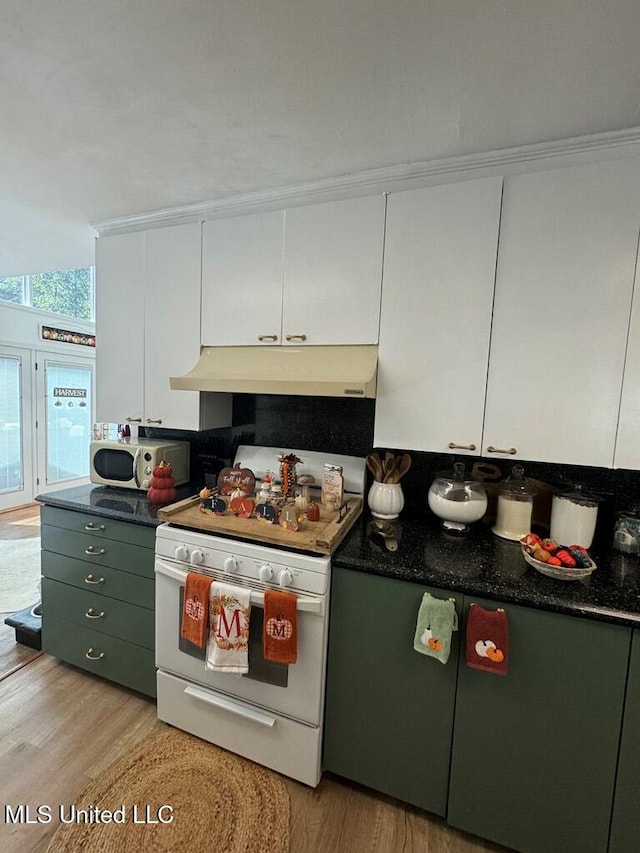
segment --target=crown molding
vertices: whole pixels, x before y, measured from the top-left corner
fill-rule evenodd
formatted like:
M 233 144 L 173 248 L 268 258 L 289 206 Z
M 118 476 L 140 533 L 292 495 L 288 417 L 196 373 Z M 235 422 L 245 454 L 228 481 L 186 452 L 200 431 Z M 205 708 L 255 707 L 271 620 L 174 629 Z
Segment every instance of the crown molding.
M 295 205 L 328 199 L 390 191 L 411 182 L 423 182 L 449 175 L 465 177 L 468 172 L 488 172 L 513 167 L 523 163 L 547 160 L 551 158 L 573 158 L 617 149 L 621 152 L 640 145 L 640 126 L 622 130 L 497 150 L 488 152 L 383 167 L 294 185 L 277 187 L 206 202 L 169 208 L 91 223 L 99 236 L 157 227 L 190 223 L 290 205 Z

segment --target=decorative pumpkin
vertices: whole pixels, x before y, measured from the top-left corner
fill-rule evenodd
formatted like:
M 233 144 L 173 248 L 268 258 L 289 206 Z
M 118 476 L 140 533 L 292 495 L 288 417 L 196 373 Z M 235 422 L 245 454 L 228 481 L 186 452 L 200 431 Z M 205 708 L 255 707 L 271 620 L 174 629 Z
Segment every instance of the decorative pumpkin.
M 158 506 L 171 503 L 176 500 L 177 493 L 171 465 L 163 461 L 153 469 L 153 474 L 147 494 L 149 502 Z
M 306 510 L 306 514 L 308 521 L 315 522 L 320 520 L 320 509 L 319 505 L 315 501 L 309 502 Z
M 255 477 L 252 471 L 248 468 L 241 468 L 239 462 L 233 468 L 229 467 L 223 468 L 219 474 L 217 483 L 219 493 L 223 495 L 228 495 L 236 489 L 241 489 L 244 495 L 253 495 L 255 490 Z
M 206 486 L 201 489 L 199 493 L 199 497 L 203 499 L 209 498 L 213 495 L 211 489 Z
M 229 506 L 233 513 L 240 518 L 249 518 L 252 514 L 255 506 L 254 501 L 245 497 L 235 498 L 231 499 Z

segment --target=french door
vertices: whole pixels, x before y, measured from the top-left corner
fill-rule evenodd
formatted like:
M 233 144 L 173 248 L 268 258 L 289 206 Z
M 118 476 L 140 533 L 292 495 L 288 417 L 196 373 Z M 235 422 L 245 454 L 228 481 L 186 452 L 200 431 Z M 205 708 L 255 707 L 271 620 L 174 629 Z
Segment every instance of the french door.
M 94 414 L 94 359 L 4 347 L 0 347 L 0 509 L 31 502 L 37 494 L 66 486 L 73 486 L 87 481 L 89 470 L 89 445 Z

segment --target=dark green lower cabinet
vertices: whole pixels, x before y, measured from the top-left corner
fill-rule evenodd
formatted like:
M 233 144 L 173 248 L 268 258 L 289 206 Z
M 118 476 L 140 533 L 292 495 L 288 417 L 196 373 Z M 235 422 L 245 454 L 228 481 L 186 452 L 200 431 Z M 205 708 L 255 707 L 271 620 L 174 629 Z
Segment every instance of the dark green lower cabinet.
M 323 768 L 443 817 L 446 807 L 457 670 L 458 640 L 455 634 L 449 662 L 445 665 L 412 649 L 419 603 L 425 590 L 445 599 L 451 594 L 417 585 L 339 568 L 333 568 L 325 735 Z
M 635 630 L 633 636 L 623 727 L 618 773 L 616 783 L 610 845 L 610 853 L 627 853 L 640 849 L 640 631 Z
M 509 622 L 510 642 L 510 667 L 506 678 L 468 668 L 463 653 L 460 657 L 447 820 L 453 826 L 525 853 L 599 853 L 607 852 L 631 633 L 628 628 L 505 604 Z M 614 848 L 625 853 L 640 848 L 636 819 L 634 845 Z M 640 704 L 636 704 L 635 740 L 637 769 Z M 483 606 L 495 610 L 497 603 L 477 600 Z M 465 599 L 465 616 L 470 602 Z

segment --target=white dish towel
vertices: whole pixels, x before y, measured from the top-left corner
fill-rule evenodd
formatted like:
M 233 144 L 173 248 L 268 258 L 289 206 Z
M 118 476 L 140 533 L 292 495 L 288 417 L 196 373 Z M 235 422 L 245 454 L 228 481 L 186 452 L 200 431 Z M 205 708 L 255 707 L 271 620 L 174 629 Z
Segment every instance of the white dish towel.
M 210 588 L 210 626 L 207 647 L 206 668 L 215 671 L 241 674 L 249 671 L 248 656 L 249 624 L 250 610 L 250 589 L 213 581 Z

